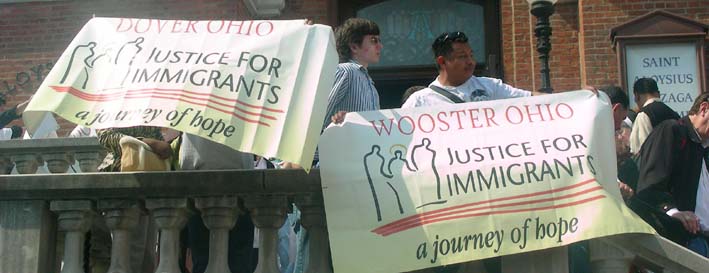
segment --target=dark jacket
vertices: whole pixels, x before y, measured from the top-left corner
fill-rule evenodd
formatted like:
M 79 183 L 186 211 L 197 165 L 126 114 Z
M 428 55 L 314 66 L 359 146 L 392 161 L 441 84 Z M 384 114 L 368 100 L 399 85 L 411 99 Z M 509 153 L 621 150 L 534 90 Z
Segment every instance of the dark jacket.
M 2 128 L 14 120 L 19 118 L 22 116 L 16 114 L 16 106 L 1 113 L 0 114 L 0 128 Z
M 664 121 L 654 128 L 640 150 L 639 165 L 640 170 L 637 194 L 631 199 L 631 207 L 663 235 L 679 243 L 683 243 L 687 234 L 679 234 L 684 230 L 678 222 L 673 220 L 663 213 L 675 207 L 681 211 L 694 211 L 696 203 L 696 197 L 705 149 L 701 146 L 701 141 L 688 117 L 678 120 L 668 120 Z M 655 222 L 662 222 L 660 227 Z M 666 232 L 674 233 L 672 234 L 662 234 Z
M 646 114 L 650 120 L 653 128 L 665 120 L 672 119 L 677 120 L 681 117 L 673 110 L 668 106 L 662 102 L 657 100 L 642 108 L 640 112 L 642 112 Z

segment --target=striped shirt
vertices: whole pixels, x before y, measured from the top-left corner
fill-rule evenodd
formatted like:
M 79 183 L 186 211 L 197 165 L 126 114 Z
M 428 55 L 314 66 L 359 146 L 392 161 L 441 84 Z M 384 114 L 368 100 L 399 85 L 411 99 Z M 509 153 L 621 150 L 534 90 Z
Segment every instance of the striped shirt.
M 328 104 L 325 118 L 322 129 L 323 131 L 331 122 L 331 117 L 339 111 L 354 112 L 380 110 L 379 97 L 373 81 L 369 75 L 367 69 L 352 59 L 348 62 L 338 64 L 335 74 L 335 81 L 328 98 Z M 319 161 L 319 150 L 316 150 L 314 157 L 314 163 Z
M 338 64 L 335 74 L 335 81 L 332 89 L 329 95 L 326 115 L 323 125 L 323 130 L 330 124 L 332 116 L 339 111 L 354 112 L 380 110 L 379 97 L 373 81 L 369 75 L 367 69 L 353 60 L 349 62 Z

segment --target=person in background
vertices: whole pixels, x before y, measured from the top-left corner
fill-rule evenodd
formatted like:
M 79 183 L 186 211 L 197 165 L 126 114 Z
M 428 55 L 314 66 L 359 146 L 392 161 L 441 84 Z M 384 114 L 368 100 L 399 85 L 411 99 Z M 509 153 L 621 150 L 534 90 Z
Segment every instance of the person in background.
M 16 139 L 21 137 L 24 131 L 21 126 L 14 125 L 13 126 L 6 128 L 4 128 L 0 129 L 0 140 L 5 140 Z
M 616 132 L 616 140 L 619 140 L 618 133 L 620 133 L 625 119 L 627 118 L 629 103 L 629 99 L 626 93 L 620 87 L 614 86 L 608 86 L 601 88 L 601 91 L 607 94 L 610 98 L 614 129 Z M 633 189 L 621 180 L 619 178 L 618 182 L 621 193 L 624 199 L 630 198 L 633 194 Z M 616 142 L 616 155 L 620 164 L 622 159 L 628 158 L 627 148 L 617 141 Z
M 639 154 L 639 184 L 635 196 L 631 199 L 630 207 L 662 235 L 705 257 L 709 257 L 708 237 L 709 233 L 709 173 L 707 166 L 707 147 L 709 147 L 709 93 L 702 93 L 695 100 L 687 115 L 679 120 L 668 119 L 655 126 L 643 145 Z
M 680 118 L 678 114 L 660 100 L 660 94 L 657 83 L 653 78 L 640 78 L 633 84 L 633 91 L 636 103 L 639 109 L 640 109 L 633 123 L 630 139 L 630 145 L 631 153 L 636 154 L 640 151 L 642 145 L 655 126 L 667 119 L 672 119 L 676 120 Z
M 416 92 L 422 90 L 426 88 L 426 86 L 420 86 L 416 85 L 418 86 L 412 86 L 407 89 L 402 96 L 401 104 L 403 105 L 410 96 Z
M 30 100 L 29 99 L 7 110 L 0 113 L 0 128 L 3 128 L 8 124 L 13 121 L 22 117 L 22 113 L 23 113 Z

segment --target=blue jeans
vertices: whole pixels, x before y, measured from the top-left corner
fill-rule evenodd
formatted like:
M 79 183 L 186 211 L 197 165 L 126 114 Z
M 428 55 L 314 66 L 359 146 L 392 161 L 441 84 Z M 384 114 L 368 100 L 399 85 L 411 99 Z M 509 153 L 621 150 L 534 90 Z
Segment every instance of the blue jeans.
M 689 240 L 687 244 L 687 248 L 700 255 L 709 258 L 709 247 L 708 243 L 707 238 L 700 235 Z

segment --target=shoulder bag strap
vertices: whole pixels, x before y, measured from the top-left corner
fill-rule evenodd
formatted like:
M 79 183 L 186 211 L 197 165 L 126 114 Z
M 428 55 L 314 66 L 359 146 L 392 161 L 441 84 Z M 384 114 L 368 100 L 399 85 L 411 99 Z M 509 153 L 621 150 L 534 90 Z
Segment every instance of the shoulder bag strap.
M 432 88 L 431 89 L 441 95 L 442 95 L 447 98 L 451 101 L 455 103 L 464 103 L 465 101 L 447 91 L 440 87 L 433 85 L 432 85 L 428 87 Z

